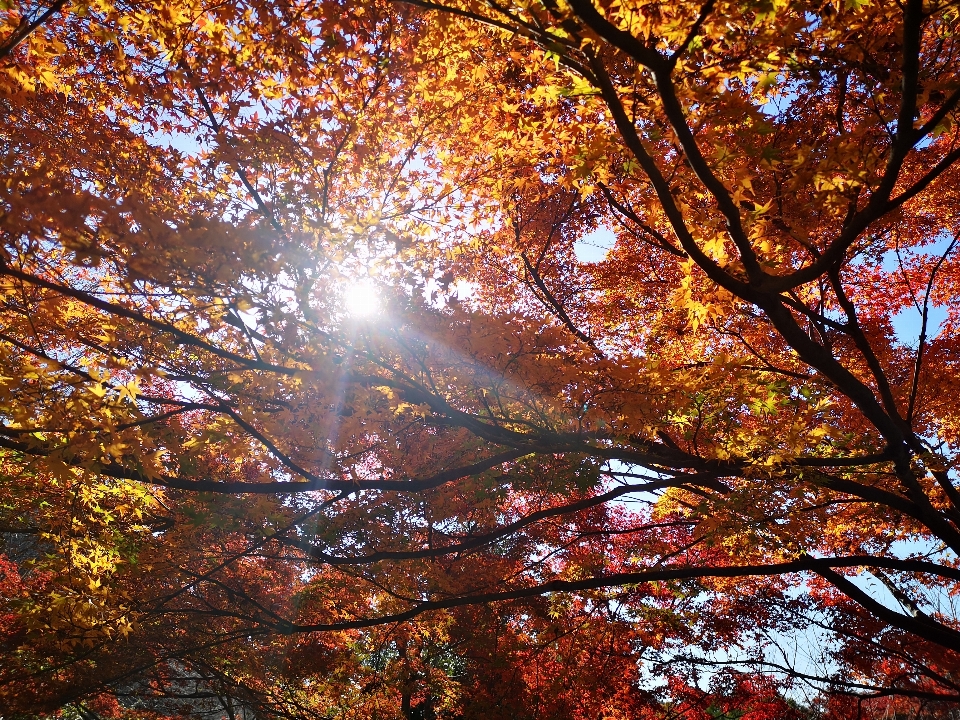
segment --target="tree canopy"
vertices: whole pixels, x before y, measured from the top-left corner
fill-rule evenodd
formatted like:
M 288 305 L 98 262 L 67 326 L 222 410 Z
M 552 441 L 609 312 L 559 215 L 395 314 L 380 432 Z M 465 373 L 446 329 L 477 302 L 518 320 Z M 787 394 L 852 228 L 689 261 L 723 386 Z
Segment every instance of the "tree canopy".
M 508 718 L 652 720 L 949 717 L 960 707 L 960 492 L 956 467 L 960 445 L 960 4 L 953 0 L 231 0 L 2 0 L 0 14 L 0 708 L 3 718 Z

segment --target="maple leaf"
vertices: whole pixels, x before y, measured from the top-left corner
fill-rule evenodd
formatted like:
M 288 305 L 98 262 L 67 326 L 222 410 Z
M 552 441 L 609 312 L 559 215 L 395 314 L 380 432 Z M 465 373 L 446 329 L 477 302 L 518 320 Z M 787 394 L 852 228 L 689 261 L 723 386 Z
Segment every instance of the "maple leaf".
M 958 696 L 960 492 L 956 486 L 960 167 L 957 10 L 949 4 L 639 2 L 421 3 L 246 0 L 215 4 L 145 3 L 0 4 L 0 93 L 3 99 L 0 213 L 0 701 L 11 714 L 187 716 L 213 697 L 233 715 L 397 717 L 678 717 L 800 718 L 789 683 L 810 683 L 824 718 L 948 711 Z M 812 628 L 822 633 L 823 671 L 769 660 Z M 603 245 L 603 259 L 586 263 L 584 243 Z

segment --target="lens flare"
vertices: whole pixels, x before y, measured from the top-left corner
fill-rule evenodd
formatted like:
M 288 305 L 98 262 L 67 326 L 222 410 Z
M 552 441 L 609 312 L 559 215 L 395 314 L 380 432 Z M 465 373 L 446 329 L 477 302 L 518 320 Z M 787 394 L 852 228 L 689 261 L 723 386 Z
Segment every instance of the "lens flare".
M 381 311 L 380 298 L 375 284 L 368 280 L 352 281 L 344 290 L 343 297 L 344 308 L 349 315 L 359 318 L 368 318 L 378 315 Z

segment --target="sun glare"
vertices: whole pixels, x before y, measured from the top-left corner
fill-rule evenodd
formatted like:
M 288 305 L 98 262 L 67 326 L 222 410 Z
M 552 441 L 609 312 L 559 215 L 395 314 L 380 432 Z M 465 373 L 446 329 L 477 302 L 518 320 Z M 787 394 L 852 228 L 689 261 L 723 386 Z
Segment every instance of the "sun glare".
M 371 280 L 358 280 L 350 283 L 345 289 L 343 295 L 344 308 L 350 316 L 370 318 L 380 313 L 381 309 L 379 295 L 376 287 Z

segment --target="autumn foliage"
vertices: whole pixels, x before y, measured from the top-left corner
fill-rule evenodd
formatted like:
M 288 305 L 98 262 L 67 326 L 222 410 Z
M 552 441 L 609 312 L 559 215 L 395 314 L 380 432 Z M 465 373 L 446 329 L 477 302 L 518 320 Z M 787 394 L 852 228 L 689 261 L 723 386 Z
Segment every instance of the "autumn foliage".
M 952 718 L 960 714 L 960 489 L 956 466 L 960 444 L 960 5 L 954 0 L 445 0 L 1 1 L 0 26 L 0 716 L 83 718 L 677 719 Z

